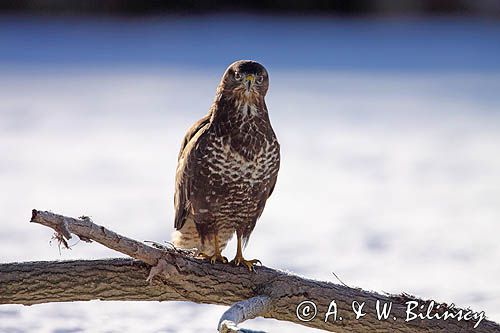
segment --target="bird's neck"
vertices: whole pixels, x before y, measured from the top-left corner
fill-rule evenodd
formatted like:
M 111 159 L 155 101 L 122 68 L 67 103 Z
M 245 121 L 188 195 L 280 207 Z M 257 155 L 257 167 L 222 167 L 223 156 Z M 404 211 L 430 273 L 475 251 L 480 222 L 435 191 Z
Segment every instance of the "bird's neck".
M 272 138 L 274 132 L 272 131 L 266 106 L 263 98 L 257 100 L 254 105 L 248 101 L 244 100 L 225 99 L 223 95 L 222 98 L 216 100 L 211 110 L 212 114 L 211 123 L 217 136 L 221 137 L 224 141 L 230 144 L 232 148 L 248 159 L 252 159 L 257 153 L 260 146 L 259 143 Z
M 212 114 L 212 123 L 223 125 L 225 132 L 230 132 L 237 135 L 238 130 L 242 129 L 246 126 L 249 131 L 257 127 L 264 129 L 269 123 L 269 118 L 265 101 L 263 97 L 240 98 L 229 97 L 222 95 L 215 100 L 211 110 Z

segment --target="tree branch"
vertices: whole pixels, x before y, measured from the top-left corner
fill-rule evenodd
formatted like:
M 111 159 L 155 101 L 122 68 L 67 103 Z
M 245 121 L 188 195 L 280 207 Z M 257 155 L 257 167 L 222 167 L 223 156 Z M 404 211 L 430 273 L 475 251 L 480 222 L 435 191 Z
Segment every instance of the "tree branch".
M 382 331 L 407 332 L 500 332 L 499 325 L 482 317 L 483 313 L 474 313 L 470 310 L 459 309 L 447 304 L 435 304 L 428 314 L 435 319 L 417 319 L 406 321 L 409 305 L 416 301 L 424 310 L 414 309 L 415 314 L 420 313 L 424 315 L 434 301 L 424 301 L 408 295 L 384 295 L 325 282 L 312 280 L 265 267 L 257 267 L 256 273 L 249 273 L 245 268 L 219 263 L 213 265 L 176 249 L 158 249 L 119 235 L 94 223 L 88 218 L 75 219 L 51 213 L 33 210 L 32 221 L 54 228 L 60 239 L 75 234 L 83 239 L 94 240 L 106 246 L 141 260 L 119 259 L 84 261 L 40 262 L 0 264 L 0 304 L 33 304 L 82 300 L 151 300 L 158 301 L 177 300 L 226 305 L 236 304 L 221 317 L 221 324 L 227 319 L 235 324 L 255 316 L 277 319 L 335 332 L 363 332 Z M 377 320 L 377 300 L 380 306 L 392 304 L 389 319 Z M 365 303 L 362 309 L 365 315 L 357 319 L 352 305 Z M 441 319 L 435 317 L 446 312 L 457 315 L 461 311 L 462 319 L 455 318 Z M 314 306 L 306 301 L 315 302 Z
M 267 296 L 257 296 L 246 300 L 238 302 L 231 306 L 222 316 L 219 322 L 219 332 L 224 333 L 233 333 L 241 331 L 239 330 L 237 325 L 249 319 L 252 319 L 261 316 L 265 316 L 268 311 L 271 304 L 271 299 Z

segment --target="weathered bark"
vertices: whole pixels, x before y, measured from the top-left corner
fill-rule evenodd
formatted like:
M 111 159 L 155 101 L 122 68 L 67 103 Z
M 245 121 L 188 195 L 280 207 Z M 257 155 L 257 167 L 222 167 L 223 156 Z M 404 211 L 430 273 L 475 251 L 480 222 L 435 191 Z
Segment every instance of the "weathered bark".
M 144 262 L 128 259 L 116 259 L 84 261 L 45 262 L 0 264 L 0 304 L 32 304 L 96 299 L 105 300 L 154 300 L 158 301 L 177 300 L 216 304 L 229 305 L 256 297 L 266 303 L 254 313 L 264 317 L 287 321 L 335 332 L 369 332 L 376 331 L 401 332 L 500 332 L 500 325 L 485 319 L 474 329 L 477 320 L 435 319 L 405 321 L 408 301 L 416 301 L 427 307 L 431 303 L 406 295 L 384 295 L 331 283 L 312 280 L 265 267 L 257 267 L 255 274 L 248 272 L 245 268 L 222 264 L 211 264 L 174 249 L 158 249 L 121 236 L 95 224 L 88 219 L 74 219 L 46 212 L 34 211 L 32 221 L 46 225 L 67 236 L 72 232 L 82 238 L 95 240 L 104 245 L 139 259 Z M 297 306 L 305 301 L 312 301 L 316 304 L 317 314 L 311 321 L 300 321 L 297 316 Z M 383 304 L 393 302 L 389 320 L 378 320 L 376 314 L 377 300 Z M 363 309 L 366 315 L 356 320 L 352 305 L 354 301 L 365 302 Z M 336 304 L 337 314 L 336 322 L 332 313 L 325 322 L 325 316 L 333 300 Z M 248 313 L 243 316 L 230 314 L 226 319 L 249 318 Z M 441 304 L 440 312 L 453 307 Z M 298 312 L 303 316 L 308 313 L 301 307 Z M 146 278 L 152 280 L 151 285 L 146 282 Z

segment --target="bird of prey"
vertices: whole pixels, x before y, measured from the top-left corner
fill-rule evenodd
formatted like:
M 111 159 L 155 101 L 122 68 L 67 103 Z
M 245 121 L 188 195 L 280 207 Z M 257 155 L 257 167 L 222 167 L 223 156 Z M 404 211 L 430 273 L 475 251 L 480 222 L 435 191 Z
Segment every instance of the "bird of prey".
M 175 187 L 175 231 L 173 237 L 174 246 L 181 248 L 196 248 L 199 256 L 209 259 L 211 263 L 220 262 L 227 263 L 227 259 L 220 253 L 236 232 L 237 238 L 237 252 L 232 264 L 246 266 L 251 272 L 258 260 L 245 260 L 242 251 L 263 211 L 265 205 L 275 186 L 280 163 L 280 147 L 270 122 L 265 98 L 269 85 L 268 71 L 256 61 L 240 60 L 230 65 L 226 70 L 217 88 L 215 99 L 207 115 L 195 123 L 185 135 L 178 158 Z

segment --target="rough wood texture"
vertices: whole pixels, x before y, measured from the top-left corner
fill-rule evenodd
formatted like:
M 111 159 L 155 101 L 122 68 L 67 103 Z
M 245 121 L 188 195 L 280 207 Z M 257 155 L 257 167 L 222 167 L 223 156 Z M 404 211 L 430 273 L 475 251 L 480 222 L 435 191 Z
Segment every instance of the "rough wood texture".
M 371 332 L 375 331 L 394 332 L 500 332 L 500 325 L 485 319 L 474 329 L 477 320 L 461 321 L 454 319 L 416 319 L 405 323 L 407 302 L 415 301 L 427 308 L 431 303 L 405 295 L 384 295 L 322 281 L 312 280 L 265 267 L 257 267 L 256 273 L 249 273 L 245 268 L 222 264 L 213 265 L 175 250 L 160 250 L 121 236 L 95 224 L 88 219 L 74 219 L 47 212 L 34 211 L 32 221 L 46 225 L 65 235 L 74 233 L 85 239 L 91 239 L 150 264 L 128 259 L 114 259 L 89 261 L 44 262 L 0 264 L 0 304 L 35 304 L 39 303 L 97 299 L 106 300 L 181 300 L 203 303 L 229 305 L 261 295 L 270 298 L 261 316 L 278 319 L 335 332 Z M 296 309 L 304 301 L 316 302 L 317 314 L 311 321 L 300 321 L 297 317 L 297 312 L 304 317 L 308 313 L 305 308 Z M 385 303 L 393 302 L 389 320 L 378 320 L 376 314 L 376 300 Z M 366 315 L 356 320 L 352 305 L 353 301 L 365 302 L 363 309 Z M 334 300 L 337 308 L 337 322 L 331 314 L 325 322 L 325 315 Z M 442 304 L 439 311 L 445 311 L 449 306 Z M 145 281 L 149 277 L 151 286 Z M 431 315 L 438 312 L 430 311 Z M 425 314 L 425 309 L 420 311 Z

